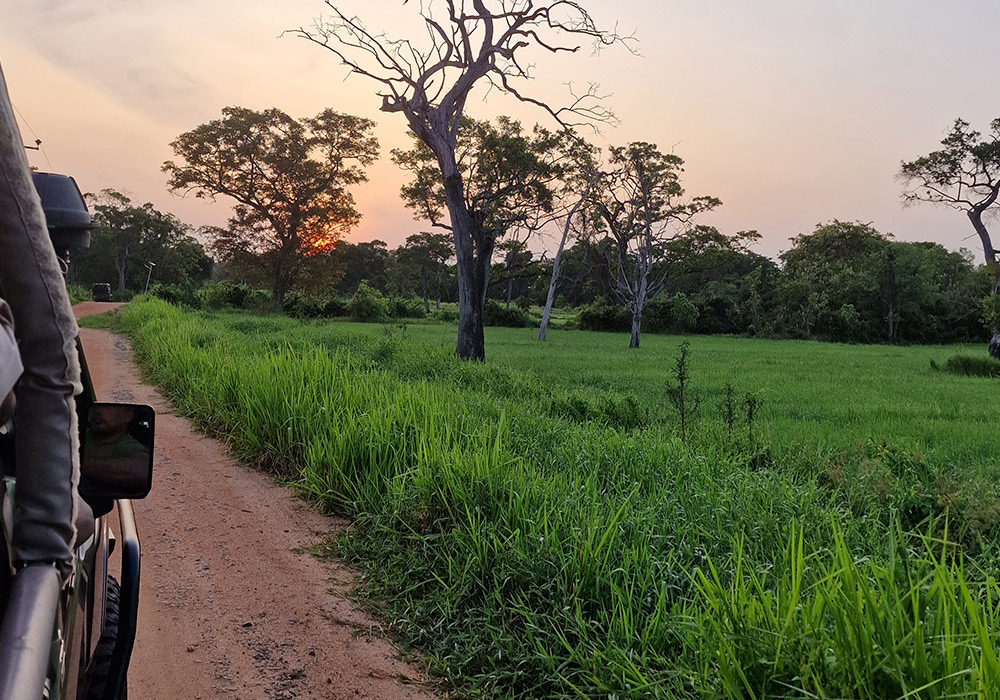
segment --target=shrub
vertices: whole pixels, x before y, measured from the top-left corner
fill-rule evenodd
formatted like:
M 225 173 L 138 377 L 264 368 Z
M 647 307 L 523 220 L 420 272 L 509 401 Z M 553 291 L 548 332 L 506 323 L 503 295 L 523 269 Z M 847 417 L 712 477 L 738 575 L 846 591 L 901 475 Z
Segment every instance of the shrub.
M 185 306 L 196 309 L 199 305 L 199 300 L 195 290 L 193 284 L 189 282 L 175 284 L 168 284 L 156 283 L 151 286 L 149 290 L 149 294 L 176 306 Z
M 274 301 L 271 291 L 262 289 L 250 289 L 247 294 L 243 303 L 246 310 L 256 313 L 278 313 L 280 310 Z
M 534 318 L 527 312 L 522 309 L 515 307 L 509 309 L 495 300 L 487 299 L 484 311 L 484 326 L 499 326 L 519 328 L 533 326 L 535 322 Z
M 344 317 L 349 316 L 347 303 L 343 301 L 338 297 L 330 297 L 323 302 L 321 312 L 322 316 L 326 318 Z
M 394 318 L 426 318 L 426 313 L 423 300 L 418 297 L 412 295 L 408 297 L 391 296 L 387 298 L 390 315 Z
M 529 311 L 532 304 L 531 300 L 525 295 L 520 295 L 514 302 L 517 307 L 518 308 L 524 311 Z
M 69 284 L 71 285 L 67 285 L 67 291 L 71 304 L 75 304 L 91 300 L 91 291 L 82 285 Z
M 347 309 L 352 319 L 364 322 L 383 322 L 389 319 L 390 313 L 389 302 L 382 293 L 368 285 L 367 281 L 362 281 L 357 290 L 347 305 Z
M 301 319 L 312 318 L 319 318 L 322 314 L 322 308 L 321 304 L 317 298 L 313 296 L 296 292 L 290 292 L 285 296 L 282 308 L 283 312 L 288 316 Z
M 631 321 L 629 310 L 623 307 L 609 305 L 604 298 L 598 298 L 593 303 L 579 307 L 578 314 L 578 321 L 580 330 L 589 330 L 611 332 L 630 331 Z
M 458 314 L 457 310 L 448 308 L 442 308 L 432 313 L 432 317 L 443 322 L 452 323 L 458 320 Z
M 658 297 L 648 304 L 643 311 L 643 330 L 654 333 L 687 333 L 696 330 L 699 313 L 698 308 L 684 293 L 678 292 L 672 297 Z
M 234 284 L 227 279 L 218 283 L 206 285 L 196 292 L 197 301 L 200 308 L 208 310 L 216 310 L 226 308 L 244 308 L 245 301 L 251 290 L 246 285 Z

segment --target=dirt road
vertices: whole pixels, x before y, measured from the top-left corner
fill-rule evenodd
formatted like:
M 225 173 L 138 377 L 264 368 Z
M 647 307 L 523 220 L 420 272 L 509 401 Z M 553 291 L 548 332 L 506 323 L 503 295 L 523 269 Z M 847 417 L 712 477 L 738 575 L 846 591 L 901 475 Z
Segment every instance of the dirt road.
M 149 403 L 157 412 L 153 493 L 134 505 L 143 553 L 138 635 L 129 674 L 129 695 L 150 700 L 171 700 L 204 698 L 301 699 L 383 698 L 388 700 L 430 697 L 419 670 L 398 660 L 394 649 L 381 634 L 379 622 L 355 609 L 344 595 L 357 572 L 313 559 L 307 552 L 317 534 L 345 524 L 323 517 L 263 475 L 232 462 L 221 444 L 194 432 L 188 421 L 177 416 L 155 390 L 140 383 L 126 339 L 104 331 L 81 329 L 81 336 L 99 399 Z M 109 304 L 85 303 L 75 307 L 78 316 L 109 310 Z

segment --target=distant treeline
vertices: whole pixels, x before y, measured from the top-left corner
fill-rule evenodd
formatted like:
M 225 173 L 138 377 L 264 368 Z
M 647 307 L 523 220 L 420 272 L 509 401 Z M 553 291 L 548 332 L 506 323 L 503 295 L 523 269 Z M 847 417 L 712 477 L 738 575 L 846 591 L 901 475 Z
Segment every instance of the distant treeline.
M 725 236 L 712 227 L 698 226 L 668 243 L 655 273 L 666 280 L 664 290 L 644 308 L 643 329 L 647 332 L 754 335 L 864 343 L 946 343 L 983 340 L 982 301 L 989 292 L 989 274 L 965 252 L 952 252 L 935 243 L 899 242 L 865 224 L 834 221 L 795 238 L 777 262 L 746 249 L 753 236 Z M 447 321 L 454 320 L 453 307 L 442 309 L 440 304 L 457 301 L 457 282 L 447 234 L 418 233 L 403 245 L 392 251 L 382 241 L 351 243 L 343 241 L 309 260 L 308 282 L 283 298 L 281 311 L 296 316 L 345 316 L 374 321 L 432 315 Z M 232 306 L 278 311 L 264 280 L 248 275 L 229 279 L 229 284 L 197 291 L 209 275 L 209 262 L 190 236 L 178 237 L 168 251 L 144 250 L 130 259 L 126 274 L 118 274 L 110 247 L 98 229 L 91 250 L 80 255 L 72 273 L 76 284 L 120 280 L 133 292 L 141 291 L 151 273 L 152 291 L 173 302 L 202 307 Z M 631 313 L 618 302 L 614 240 L 580 238 L 563 253 L 556 307 L 574 310 L 568 325 L 588 330 L 628 332 Z M 491 271 L 486 320 L 491 325 L 528 326 L 538 322 L 530 309 L 544 304 L 553 262 L 532 252 L 524 243 L 513 241 L 501 245 Z M 156 259 L 152 273 L 139 262 Z M 213 278 L 226 274 L 217 268 Z
M 666 278 L 665 290 L 644 309 L 643 329 L 648 332 L 689 332 L 705 334 L 744 334 L 850 342 L 946 343 L 983 340 L 982 301 L 990 289 L 986 267 L 973 264 L 971 253 L 952 252 L 937 243 L 896 241 L 865 224 L 835 221 L 818 227 L 813 233 L 796 236 L 777 262 L 746 249 L 740 236 L 727 237 L 710 227 L 697 227 L 668 244 L 658 273 Z M 437 300 L 454 301 L 457 296 L 454 267 L 446 261 L 414 255 L 406 246 L 390 252 L 381 241 L 356 244 L 342 243 L 332 252 L 344 273 L 330 286 L 333 294 L 349 298 L 363 280 L 372 288 L 389 295 L 427 297 L 429 309 Z M 617 302 L 613 239 L 579 240 L 563 253 L 556 306 L 576 308 L 580 329 L 629 331 L 629 312 Z M 553 261 L 535 256 L 525 245 L 508 246 L 494 265 L 487 297 L 508 308 L 512 305 L 523 309 L 544 304 Z

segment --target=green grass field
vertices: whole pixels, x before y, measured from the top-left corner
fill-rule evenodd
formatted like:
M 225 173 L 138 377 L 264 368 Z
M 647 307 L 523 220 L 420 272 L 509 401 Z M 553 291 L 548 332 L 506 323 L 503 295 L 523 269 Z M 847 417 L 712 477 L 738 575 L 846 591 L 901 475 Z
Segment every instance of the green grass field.
M 425 651 L 435 672 L 461 695 L 489 697 L 698 698 L 936 698 L 1000 696 L 1000 591 L 993 576 L 1000 511 L 995 432 L 996 380 L 957 377 L 931 370 L 930 360 L 944 361 L 956 348 L 889 348 L 691 336 L 691 387 L 701 396 L 692 434 L 684 443 L 665 393 L 680 338 L 646 336 L 639 351 L 627 351 L 624 336 L 556 330 L 540 345 L 530 330 L 487 329 L 488 363 L 461 363 L 453 357 L 454 327 L 427 324 L 387 327 L 331 322 L 305 324 L 279 317 L 187 314 L 154 300 L 124 306 L 115 323 L 129 335 L 148 376 L 203 428 L 226 439 L 237 456 L 285 477 L 326 508 L 353 516 L 356 526 L 330 547 L 366 571 L 363 597 L 385 617 L 398 639 Z M 742 401 L 749 392 L 762 402 L 750 438 Z M 725 385 L 735 388 L 732 430 L 724 418 Z
M 714 419 L 727 382 L 741 393 L 752 392 L 762 399 L 761 427 L 774 444 L 805 445 L 834 452 L 864 447 L 869 442 L 886 440 L 945 463 L 960 465 L 971 462 L 992 477 L 1000 477 L 1000 454 L 998 450 L 996 381 L 948 375 L 930 369 L 931 359 L 941 364 L 956 352 L 982 353 L 982 347 L 962 346 L 928 347 L 891 347 L 690 335 L 693 383 L 703 396 L 703 414 Z M 488 361 L 533 375 L 542 385 L 594 395 L 609 391 L 633 395 L 656 416 L 670 420 L 664 391 L 682 337 L 646 334 L 639 349 L 627 351 L 628 335 L 551 330 L 545 343 L 536 342 L 537 329 L 486 328 Z M 337 346 L 345 336 L 377 338 L 385 334 L 382 325 L 320 321 L 309 326 L 306 333 L 320 343 Z M 451 352 L 455 343 L 454 326 L 410 324 L 404 332 L 412 340 Z

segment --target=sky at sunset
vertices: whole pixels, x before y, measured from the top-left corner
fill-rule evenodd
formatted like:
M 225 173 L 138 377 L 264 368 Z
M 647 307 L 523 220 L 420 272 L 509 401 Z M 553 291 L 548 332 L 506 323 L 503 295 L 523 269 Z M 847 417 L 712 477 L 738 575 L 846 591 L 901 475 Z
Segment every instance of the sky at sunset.
M 952 249 L 977 247 L 970 224 L 961 212 L 899 205 L 898 164 L 934 149 L 954 119 L 961 116 L 983 131 L 1000 112 L 1000 72 L 996 71 L 995 33 L 1000 24 L 1000 3 L 995 0 L 686 0 L 583 0 L 601 26 L 636 34 L 639 56 L 616 47 L 595 56 L 587 48 L 571 56 L 537 55 L 533 93 L 555 103 L 568 94 L 565 83 L 598 82 L 621 123 L 592 138 L 601 147 L 643 140 L 684 157 L 687 193 L 721 197 L 724 206 L 701 220 L 728 232 L 756 228 L 764 237 L 757 251 L 772 257 L 789 246 L 788 239 L 834 218 L 868 223 L 903 240 L 934 240 Z M 374 84 L 347 73 L 330 52 L 281 31 L 309 24 L 327 8 L 317 0 L 0 0 L 0 58 L 26 142 L 41 138 L 44 152 L 28 152 L 33 166 L 74 175 L 85 192 L 114 187 L 196 226 L 226 222 L 228 205 L 170 195 L 159 166 L 173 155 L 168 144 L 179 134 L 220 115 L 222 106 L 277 107 L 296 117 L 312 116 L 327 107 L 376 119 L 384 158 L 369 171 L 371 181 L 354 192 L 364 219 L 350 240 L 382 239 L 392 247 L 429 224 L 414 221 L 397 196 L 404 178 L 387 157 L 390 148 L 408 144 L 402 115 L 379 113 Z M 394 0 L 337 3 L 338 8 L 393 36 L 412 32 L 420 3 Z M 553 127 L 544 114 L 498 94 L 475 94 L 466 113 L 482 118 L 504 114 Z

